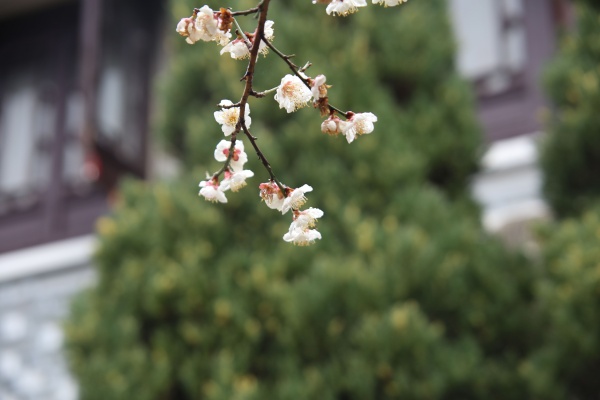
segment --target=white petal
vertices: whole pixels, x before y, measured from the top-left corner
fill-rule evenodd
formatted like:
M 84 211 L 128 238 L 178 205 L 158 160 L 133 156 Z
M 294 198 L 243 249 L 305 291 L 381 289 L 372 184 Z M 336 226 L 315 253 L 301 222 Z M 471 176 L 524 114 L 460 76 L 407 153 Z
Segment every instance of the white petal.
M 229 136 L 235 131 L 235 127 L 228 125 L 222 125 L 222 130 L 225 136 Z
M 344 134 L 346 138 L 348 143 L 352 143 L 355 140 L 356 136 L 356 131 L 353 129 L 347 130 Z
M 304 185 L 297 189 L 295 190 L 299 190 L 305 193 L 313 191 L 313 188 L 310 186 L 306 184 L 304 184 Z
M 281 211 L 284 201 L 284 199 L 279 198 L 279 197 L 275 195 L 270 199 L 272 200 L 265 199 L 265 203 L 269 208 L 274 209 L 278 211 Z
M 224 150 L 229 149 L 231 142 L 226 140 L 221 140 L 217 146 L 214 152 L 214 156 L 216 160 L 222 162 L 226 161 L 227 157 L 224 153 Z

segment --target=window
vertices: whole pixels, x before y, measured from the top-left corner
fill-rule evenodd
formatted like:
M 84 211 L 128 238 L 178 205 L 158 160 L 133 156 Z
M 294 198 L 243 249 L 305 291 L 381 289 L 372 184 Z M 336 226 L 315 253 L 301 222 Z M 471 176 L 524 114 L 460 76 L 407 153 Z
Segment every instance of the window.
M 522 0 L 454 0 L 450 3 L 453 20 L 457 21 L 455 30 L 459 45 L 457 60 L 459 70 L 467 77 L 476 82 L 479 95 L 491 95 L 503 92 L 519 85 L 526 62 L 526 52 L 525 35 L 523 23 L 523 5 Z
M 11 11 L 9 18 L 0 14 L 0 146 L 0 252 L 92 232 L 95 218 L 107 210 L 107 194 L 125 172 L 143 176 L 148 112 L 148 103 L 152 61 L 157 48 L 158 21 L 162 8 L 159 0 L 134 0 L 125 2 L 116 0 L 48 1 L 30 7 Z M 98 163 L 100 174 L 97 181 L 83 174 L 86 155 L 82 139 L 87 122 L 91 121 L 90 149 Z M 40 26 L 44 29 L 23 29 L 24 26 L 33 27 Z
M 102 4 L 102 21 L 101 31 L 102 43 L 100 52 L 101 56 L 98 73 L 96 112 L 97 141 L 110 148 L 123 164 L 141 174 L 145 160 L 145 133 L 147 126 L 149 87 L 151 72 L 148 66 L 152 64 L 152 58 L 159 42 L 157 28 L 162 8 L 158 0 L 149 1 L 137 0 L 125 2 L 121 0 L 104 0 Z
M 540 112 L 545 105 L 540 82 L 540 76 L 544 63 L 551 58 L 555 47 L 556 24 L 553 14 L 554 1 L 544 0 L 449 0 L 449 8 L 458 44 L 457 66 L 462 75 L 472 81 L 478 97 L 479 114 L 489 140 L 496 140 L 535 132 L 541 129 L 539 118 Z

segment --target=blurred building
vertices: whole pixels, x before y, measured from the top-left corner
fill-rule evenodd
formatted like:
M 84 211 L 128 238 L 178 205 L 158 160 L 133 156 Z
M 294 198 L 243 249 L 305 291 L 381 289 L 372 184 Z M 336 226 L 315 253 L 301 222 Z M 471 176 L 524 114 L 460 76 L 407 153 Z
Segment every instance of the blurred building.
M 162 0 L 0 0 L 0 399 L 68 400 L 77 398 L 76 386 L 70 379 L 61 349 L 63 336 L 60 324 L 67 312 L 70 298 L 93 282 L 94 274 L 89 264 L 94 244 L 92 233 L 95 219 L 107 211 L 112 189 L 122 176 L 131 175 L 143 178 L 147 170 L 148 129 L 153 70 L 158 52 L 162 21 L 166 14 Z
M 95 281 L 90 262 L 94 247 L 93 228 L 95 218 L 106 212 L 113 187 L 123 175 L 146 176 L 148 169 L 148 133 L 153 76 L 157 58 L 165 9 L 161 0 L 0 0 L 0 199 L 0 400 L 76 400 L 77 388 L 69 376 L 61 348 L 63 335 L 60 326 L 72 296 Z M 487 135 L 488 147 L 483 159 L 484 170 L 473 182 L 473 194 L 484 205 L 484 223 L 491 231 L 520 232 L 520 223 L 548 215 L 540 193 L 541 177 L 537 164 L 536 142 L 543 131 L 540 116 L 546 106 L 540 85 L 541 68 L 555 51 L 557 31 L 571 20 L 567 0 L 448 0 L 459 45 L 457 64 L 463 75 L 473 82 L 478 101 L 479 115 Z
M 472 187 L 474 197 L 483 205 L 483 224 L 489 230 L 503 235 L 510 244 L 526 245 L 529 239 L 527 226 L 529 222 L 549 217 L 549 211 L 541 195 L 542 177 L 538 165 L 538 142 L 543 135 L 543 117 L 548 109 L 541 85 L 543 67 L 556 51 L 558 31 L 572 26 L 572 4 L 565 0 L 449 0 L 451 16 L 458 44 L 457 67 L 464 76 L 473 82 L 478 102 L 478 113 L 486 134 L 488 145 L 482 159 L 482 172 L 474 179 Z

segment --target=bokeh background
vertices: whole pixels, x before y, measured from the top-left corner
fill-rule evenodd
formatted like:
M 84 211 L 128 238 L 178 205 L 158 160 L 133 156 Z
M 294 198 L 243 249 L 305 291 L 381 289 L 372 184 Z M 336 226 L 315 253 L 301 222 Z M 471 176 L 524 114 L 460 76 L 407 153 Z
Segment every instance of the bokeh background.
M 318 227 L 324 239 L 309 248 L 297 248 L 281 240 L 291 221 L 261 204 L 255 187 L 269 177 L 251 153 L 247 166 L 256 173 L 245 190 L 229 194 L 227 205 L 210 204 L 197 196 L 197 182 L 220 165 L 211 156 L 222 134 L 212 115 L 218 101 L 240 97 L 245 63 L 221 56 L 215 43 L 186 44 L 173 30 L 177 21 L 201 5 L 187 0 L 0 1 L 0 281 L 0 399 L 397 399 L 531 398 L 548 399 L 596 399 L 600 393 L 594 370 L 600 365 L 598 244 L 597 165 L 600 156 L 599 117 L 600 11 L 593 1 L 533 0 L 414 0 L 389 10 L 372 5 L 347 18 L 333 18 L 311 2 L 272 1 L 269 17 L 275 21 L 275 45 L 301 65 L 312 62 L 309 75 L 327 74 L 330 101 L 341 109 L 377 114 L 375 132 L 352 143 L 320 133 L 318 111 L 306 108 L 288 116 L 271 98 L 251 99 L 252 130 L 280 180 L 292 187 L 310 183 L 309 205 L 326 211 Z M 259 60 L 254 84 L 258 90 L 273 88 L 288 71 L 282 61 L 271 55 Z M 239 21 L 250 32 L 255 21 L 248 16 Z M 238 1 L 236 10 L 255 6 L 252 1 Z

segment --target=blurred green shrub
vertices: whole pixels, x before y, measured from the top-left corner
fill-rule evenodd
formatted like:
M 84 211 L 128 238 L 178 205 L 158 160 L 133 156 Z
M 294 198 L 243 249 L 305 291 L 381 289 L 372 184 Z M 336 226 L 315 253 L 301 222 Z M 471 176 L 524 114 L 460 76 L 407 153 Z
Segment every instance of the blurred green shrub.
M 554 106 L 541 159 L 545 177 L 545 194 L 558 216 L 576 215 L 583 212 L 589 204 L 600 196 L 600 180 L 597 175 L 600 167 L 600 81 L 600 10 L 596 1 L 579 1 L 578 6 L 577 33 L 566 35 L 563 42 L 561 51 L 546 72 L 546 87 Z
M 100 220 L 101 247 L 97 257 L 100 283 L 76 304 L 67 330 L 72 367 L 81 385 L 82 399 L 265 399 L 390 399 L 493 398 L 500 392 L 507 399 L 524 399 L 527 386 L 518 373 L 518 366 L 532 344 L 536 322 L 531 309 L 531 271 L 520 257 L 507 254 L 502 246 L 480 232 L 472 220 L 456 210 L 437 191 L 409 188 L 391 202 L 398 212 L 367 216 L 354 206 L 340 208 L 337 228 L 346 232 L 347 246 L 337 243 L 323 223 L 326 240 L 311 248 L 299 248 L 280 243 L 279 232 L 261 217 L 246 237 L 237 236 L 255 216 L 240 214 L 233 220 L 228 209 L 198 202 L 197 196 L 186 189 L 192 181 L 168 185 L 129 184 L 113 217 Z M 252 207 L 253 198 L 243 206 Z
M 544 248 L 542 259 L 547 276 L 538 282 L 537 289 L 540 315 L 544 315 L 543 329 L 539 334 L 540 347 L 523 369 L 526 377 L 535 388 L 536 399 L 596 399 L 600 390 L 600 385 L 596 372 L 600 366 L 600 249 L 598 245 L 600 238 L 600 207 L 596 207 L 587 212 L 581 217 L 546 226 L 542 233 Z

